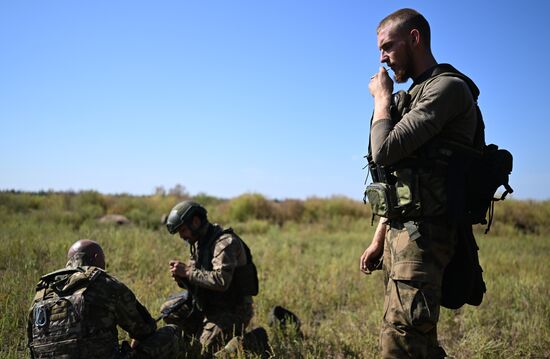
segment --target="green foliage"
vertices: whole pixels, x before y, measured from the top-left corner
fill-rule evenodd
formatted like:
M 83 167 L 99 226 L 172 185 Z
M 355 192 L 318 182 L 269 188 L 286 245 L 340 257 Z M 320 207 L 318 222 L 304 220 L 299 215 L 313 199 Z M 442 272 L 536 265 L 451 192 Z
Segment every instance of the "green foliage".
M 260 293 L 255 299 L 255 315 L 252 325 L 266 327 L 275 358 L 376 358 L 383 301 L 382 273 L 377 272 L 368 277 L 358 272 L 358 260 L 373 234 L 368 206 L 344 197 L 273 201 L 258 194 L 247 194 L 227 201 L 201 194 L 193 199 L 206 204 L 210 218 L 226 226 L 233 226 L 251 249 L 260 275 Z M 90 238 L 101 242 L 106 254 L 108 271 L 126 283 L 155 317 L 166 296 L 179 290 L 169 275 L 168 260 L 188 258 L 188 247 L 176 236 L 170 236 L 160 223 L 160 217 L 182 198 L 161 194 L 139 197 L 124 195 L 110 196 L 93 192 L 79 193 L 22 193 L 0 192 L 0 311 L 0 357 L 12 359 L 26 356 L 26 315 L 38 277 L 65 265 L 67 248 L 77 239 Z M 493 228 L 489 235 L 478 236 L 480 258 L 488 288 L 484 302 L 477 308 L 467 306 L 456 311 L 442 310 L 439 327 L 440 339 L 448 354 L 455 358 L 550 358 L 550 304 L 548 300 L 550 269 L 550 241 L 548 221 L 549 202 L 505 201 L 497 204 Z M 269 312 L 274 305 L 281 305 L 295 312 L 302 320 L 303 339 L 296 333 L 281 333 L 267 325 Z M 134 224 L 127 226 L 101 226 L 96 221 L 102 214 L 126 215 Z
M 272 204 L 263 196 L 259 194 L 244 194 L 230 201 L 228 211 L 230 221 L 244 222 L 251 219 L 262 219 L 266 220 L 273 219 L 273 213 Z
M 548 224 L 550 216 L 550 201 L 526 201 L 509 200 L 500 202 L 495 205 L 495 216 L 497 223 L 504 224 L 511 228 L 515 232 L 526 234 L 549 235 L 550 233 Z

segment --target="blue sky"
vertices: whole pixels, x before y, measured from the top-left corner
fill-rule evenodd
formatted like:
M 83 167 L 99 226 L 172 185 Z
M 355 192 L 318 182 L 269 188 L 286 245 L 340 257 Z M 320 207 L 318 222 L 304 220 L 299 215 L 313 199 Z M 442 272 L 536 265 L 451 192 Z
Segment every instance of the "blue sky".
M 547 26 L 550 1 L 457 2 L 364 0 L 168 1 L 40 1 L 0 1 L 0 189 L 39 190 L 97 190 L 104 193 L 151 194 L 156 186 L 168 188 L 181 183 L 192 195 L 202 192 L 221 197 L 233 197 L 246 192 L 259 192 L 270 198 L 300 198 L 342 195 L 361 200 L 365 175 L 363 155 L 367 152 L 369 124 L 373 103 L 368 88 L 369 78 L 379 67 L 375 28 L 381 18 L 400 7 L 413 7 L 424 14 L 432 26 L 432 48 L 437 61 L 451 63 L 472 78 L 481 90 L 479 101 L 486 123 L 486 139 L 512 151 L 515 160 L 511 183 L 515 189 L 514 198 L 550 199 L 549 133 L 550 123 L 545 72 L 550 51 L 549 31 Z

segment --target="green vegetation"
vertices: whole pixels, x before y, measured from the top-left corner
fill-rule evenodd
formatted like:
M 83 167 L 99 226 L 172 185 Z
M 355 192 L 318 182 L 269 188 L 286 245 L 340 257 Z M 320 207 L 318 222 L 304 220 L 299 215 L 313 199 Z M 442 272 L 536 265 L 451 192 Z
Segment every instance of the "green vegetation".
M 287 358 L 376 358 L 379 326 L 382 314 L 383 286 L 381 272 L 366 277 L 358 272 L 358 260 L 372 236 L 370 208 L 359 202 L 340 197 L 319 199 L 272 201 L 258 194 L 246 194 L 227 201 L 202 194 L 194 198 L 205 204 L 213 221 L 236 229 L 252 250 L 260 275 L 260 293 L 256 298 L 256 316 L 252 325 L 267 327 L 276 357 Z M 67 249 L 76 239 L 89 238 L 99 241 L 106 251 L 108 270 L 127 284 L 155 316 L 167 295 L 179 290 L 168 274 L 168 259 L 187 258 L 187 246 L 176 236 L 171 236 L 162 228 L 161 219 L 175 203 L 189 195 L 182 193 L 169 194 L 161 193 L 153 196 L 105 195 L 94 192 L 68 193 L 26 193 L 0 192 L 0 322 L 0 358 L 27 358 L 25 333 L 27 311 L 34 292 L 34 286 L 41 275 L 63 266 Z M 550 201 L 540 202 L 508 200 L 495 206 L 495 221 L 489 235 L 482 234 L 484 227 L 476 228 L 481 260 L 488 289 L 484 302 L 478 308 L 468 306 L 456 311 L 442 310 L 439 332 L 441 340 L 449 355 L 456 358 L 550 358 L 550 303 L 547 298 L 550 288 Z M 269 309 L 279 304 L 295 312 L 301 319 L 305 338 L 278 335 L 267 326 Z M 107 214 L 123 214 L 133 223 L 121 226 L 98 223 L 98 218 Z

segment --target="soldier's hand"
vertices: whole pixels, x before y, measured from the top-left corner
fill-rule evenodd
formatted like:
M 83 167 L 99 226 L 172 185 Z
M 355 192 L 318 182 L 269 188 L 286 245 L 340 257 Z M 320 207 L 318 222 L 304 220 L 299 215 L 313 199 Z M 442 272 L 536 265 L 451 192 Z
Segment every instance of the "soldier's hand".
M 188 268 L 186 264 L 177 260 L 171 260 L 169 263 L 170 267 L 170 271 L 173 278 L 176 280 L 179 278 L 187 278 L 188 276 Z
M 371 243 L 364 252 L 361 257 L 360 262 L 360 271 L 366 274 L 370 274 L 374 269 L 380 269 L 381 265 L 381 260 L 383 255 L 385 238 L 386 232 L 388 230 L 387 219 L 382 217 L 381 217 L 378 224 L 374 234 L 373 239 Z
M 382 244 L 378 241 L 373 241 L 367 248 L 362 255 L 360 259 L 360 270 L 365 274 L 371 274 L 372 271 L 379 268 L 383 252 L 383 241 Z
M 369 90 L 372 96 L 376 99 L 386 99 L 391 102 L 391 96 L 393 89 L 393 82 L 386 70 L 382 65 L 379 70 L 376 74 L 372 76 L 369 85 Z

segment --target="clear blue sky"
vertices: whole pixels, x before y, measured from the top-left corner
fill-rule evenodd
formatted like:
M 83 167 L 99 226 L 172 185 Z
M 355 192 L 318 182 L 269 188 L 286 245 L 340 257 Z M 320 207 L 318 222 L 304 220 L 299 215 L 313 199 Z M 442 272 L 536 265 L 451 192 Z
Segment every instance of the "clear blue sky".
M 247 192 L 259 192 L 270 198 L 300 198 L 341 195 L 361 200 L 365 175 L 363 155 L 367 152 L 369 121 L 373 104 L 367 81 L 379 67 L 375 28 L 381 18 L 400 7 L 412 7 L 423 13 L 431 24 L 433 53 L 439 62 L 449 62 L 475 80 L 481 91 L 479 102 L 485 116 L 487 139 L 512 151 L 516 163 L 511 179 L 516 198 L 550 199 L 550 139 L 549 92 L 545 69 L 549 64 L 550 44 L 548 23 L 549 1 L 490 1 L 284 0 L 62 1 L 0 1 L 0 189 L 39 190 L 97 190 L 104 193 L 151 194 L 156 186 L 184 185 L 191 194 L 202 192 L 221 197 L 232 197 Z

